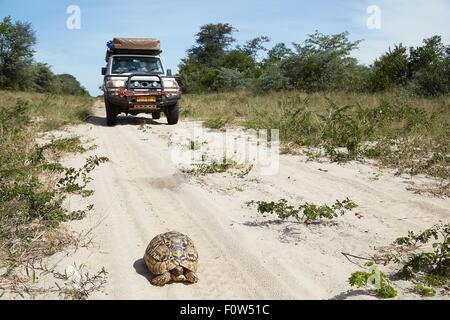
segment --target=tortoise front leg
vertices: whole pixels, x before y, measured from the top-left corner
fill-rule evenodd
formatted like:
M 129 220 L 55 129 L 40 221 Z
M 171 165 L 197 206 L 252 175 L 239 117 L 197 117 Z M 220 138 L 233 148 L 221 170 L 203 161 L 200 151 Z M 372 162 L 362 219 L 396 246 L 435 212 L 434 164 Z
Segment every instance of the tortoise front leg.
M 171 278 L 171 276 L 170 272 L 166 272 L 158 276 L 151 280 L 151 284 L 155 285 L 156 286 L 163 286 L 169 282 L 170 282 Z
M 197 283 L 199 280 L 198 276 L 193 272 L 191 271 L 186 271 L 185 276 L 187 281 L 193 284 Z

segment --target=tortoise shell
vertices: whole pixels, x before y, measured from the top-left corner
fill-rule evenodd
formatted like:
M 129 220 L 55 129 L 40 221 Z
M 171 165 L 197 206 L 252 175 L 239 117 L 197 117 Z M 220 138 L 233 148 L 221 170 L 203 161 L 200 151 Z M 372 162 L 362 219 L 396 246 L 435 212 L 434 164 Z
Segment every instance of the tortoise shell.
M 179 266 L 183 267 L 193 272 L 196 272 L 198 268 L 198 253 L 192 240 L 187 236 L 178 232 L 172 231 L 157 236 L 152 240 L 148 246 L 144 256 L 144 260 L 149 270 L 155 275 L 160 275 L 166 272 L 169 272 Z

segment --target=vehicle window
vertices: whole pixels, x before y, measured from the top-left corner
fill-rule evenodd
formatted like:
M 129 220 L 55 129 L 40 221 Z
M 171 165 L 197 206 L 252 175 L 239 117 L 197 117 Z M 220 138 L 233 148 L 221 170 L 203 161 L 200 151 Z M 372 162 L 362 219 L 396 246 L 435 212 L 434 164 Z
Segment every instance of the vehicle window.
M 113 60 L 112 69 L 112 73 L 115 74 L 138 73 L 154 73 L 163 74 L 162 64 L 158 58 L 142 57 L 115 57 Z

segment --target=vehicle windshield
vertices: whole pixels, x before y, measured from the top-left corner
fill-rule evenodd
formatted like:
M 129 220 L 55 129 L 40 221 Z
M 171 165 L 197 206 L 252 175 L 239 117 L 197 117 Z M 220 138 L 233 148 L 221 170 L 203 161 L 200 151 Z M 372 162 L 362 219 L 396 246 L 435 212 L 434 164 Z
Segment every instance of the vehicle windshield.
M 152 57 L 116 57 L 113 59 L 112 70 L 112 74 L 140 73 L 151 73 L 164 74 L 160 59 Z

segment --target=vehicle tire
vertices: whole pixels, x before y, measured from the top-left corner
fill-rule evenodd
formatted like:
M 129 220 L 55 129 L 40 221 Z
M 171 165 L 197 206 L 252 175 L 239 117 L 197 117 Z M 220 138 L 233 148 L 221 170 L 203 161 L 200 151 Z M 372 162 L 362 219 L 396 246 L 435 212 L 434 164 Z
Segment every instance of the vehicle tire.
M 114 105 L 110 103 L 106 100 L 105 102 L 106 112 L 106 118 L 107 126 L 115 126 L 117 123 L 118 110 L 117 109 Z
M 175 125 L 178 123 L 179 119 L 179 104 L 178 102 L 173 106 L 168 108 L 166 112 L 166 114 L 167 120 L 169 125 Z
M 160 112 L 156 112 L 152 113 L 152 119 L 157 120 L 158 120 L 162 117 L 161 116 Z

